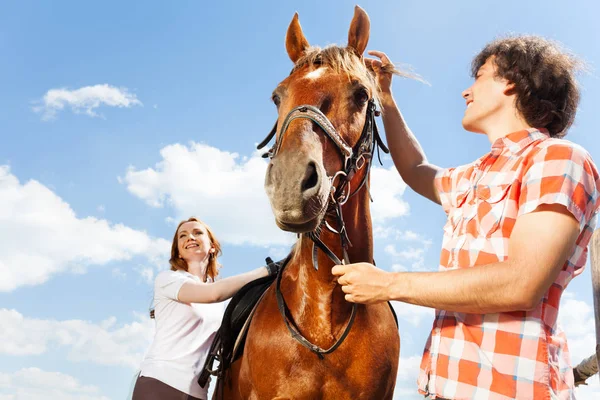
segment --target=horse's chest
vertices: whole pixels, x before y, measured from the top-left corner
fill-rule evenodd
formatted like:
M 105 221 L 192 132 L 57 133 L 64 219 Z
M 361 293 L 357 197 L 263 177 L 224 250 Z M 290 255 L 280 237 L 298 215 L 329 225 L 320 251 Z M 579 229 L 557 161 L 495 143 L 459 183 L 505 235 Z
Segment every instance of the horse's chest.
M 249 340 L 246 345 L 243 366 L 246 387 L 259 398 L 295 399 L 387 399 L 394 384 L 399 348 L 397 333 L 394 325 L 377 324 L 383 329 L 369 330 L 366 315 L 357 314 L 355 325 L 339 348 L 321 358 L 295 340 L 285 326 L 282 318 L 278 313 L 274 300 L 267 297 L 262 314 L 258 312 L 251 325 L 249 335 L 254 340 Z M 377 377 L 378 384 L 373 385 L 373 377 Z

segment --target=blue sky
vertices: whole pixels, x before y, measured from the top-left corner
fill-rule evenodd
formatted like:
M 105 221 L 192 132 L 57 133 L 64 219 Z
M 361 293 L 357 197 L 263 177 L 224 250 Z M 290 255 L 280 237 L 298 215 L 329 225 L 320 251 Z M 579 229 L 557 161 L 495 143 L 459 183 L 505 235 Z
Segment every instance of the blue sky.
M 0 399 L 121 399 L 126 396 L 135 373 L 152 336 L 153 322 L 146 317 L 152 294 L 151 278 L 165 267 L 175 222 L 195 214 L 214 227 L 224 246 L 223 275 L 232 275 L 261 265 L 266 255 L 285 255 L 292 238 L 277 231 L 262 187 L 265 165 L 254 149 L 271 127 L 276 115 L 269 94 L 292 68 L 283 44 L 286 30 L 295 10 L 311 45 L 345 44 L 355 2 L 151 2 L 56 2 L 4 2 L 0 7 L 0 80 L 3 94 L 0 100 Z M 598 5 L 591 1 L 546 1 L 462 2 L 366 1 L 360 4 L 372 18 L 369 48 L 385 51 L 394 62 L 406 64 L 430 83 L 396 79 L 393 89 L 397 102 L 432 163 L 445 167 L 467 163 L 489 151 L 487 138 L 463 131 L 460 122 L 465 107 L 460 92 L 470 85 L 470 59 L 492 38 L 507 33 L 540 34 L 559 41 L 588 62 L 591 72 L 579 77 L 584 90 L 577 119 L 567 138 L 585 147 L 599 161 L 600 145 L 596 132 L 600 122 L 600 106 Z M 378 266 L 392 270 L 437 270 L 445 214 L 440 208 L 406 189 L 388 158 L 373 173 L 374 214 L 376 223 L 375 254 Z M 402 350 L 396 398 L 415 398 L 418 362 L 433 315 L 431 310 L 398 305 Z M 569 285 L 561 316 L 576 362 L 594 350 L 589 269 Z M 600 393 L 599 385 L 579 391 L 579 398 L 590 399 Z

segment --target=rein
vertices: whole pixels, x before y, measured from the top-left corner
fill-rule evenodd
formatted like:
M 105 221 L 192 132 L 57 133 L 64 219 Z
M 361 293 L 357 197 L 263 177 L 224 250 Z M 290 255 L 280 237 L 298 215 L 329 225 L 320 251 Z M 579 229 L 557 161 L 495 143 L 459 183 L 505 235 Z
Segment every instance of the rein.
M 318 108 L 311 105 L 303 105 L 296 107 L 289 112 L 282 125 L 275 143 L 262 157 L 271 159 L 275 157 L 281 145 L 282 139 L 291 122 L 297 119 L 308 119 L 317 124 L 336 146 L 344 160 L 343 169 L 328 177 L 331 183 L 331 188 L 328 207 L 334 208 L 339 230 L 332 228 L 324 217 L 319 227 L 313 231 L 304 234 L 313 241 L 313 250 L 312 259 L 314 268 L 318 271 L 318 249 L 322 250 L 336 265 L 349 263 L 347 249 L 352 245 L 348 237 L 343 217 L 342 206 L 363 187 L 368 179 L 376 146 L 380 163 L 379 150 L 389 153 L 379 134 L 375 119 L 380 114 L 376 109 L 375 102 L 372 98 L 367 103 L 366 119 L 360 138 L 354 147 L 349 146 L 325 115 Z M 291 319 L 291 315 L 280 289 L 283 267 L 277 276 L 276 292 L 278 308 L 292 337 L 305 347 L 318 355 L 321 360 L 325 354 L 329 354 L 339 347 L 350 332 L 356 314 L 357 304 L 353 304 L 349 320 L 340 338 L 328 349 L 323 349 L 307 340 L 299 331 Z M 332 232 L 339 235 L 343 253 L 343 260 L 339 259 L 326 245 L 320 238 L 320 233 L 323 225 Z M 357 188 L 351 191 L 350 183 L 356 172 L 366 166 L 365 174 Z M 277 121 L 269 134 L 256 148 L 263 149 L 277 133 L 278 127 Z M 339 185 L 334 187 L 334 181 L 339 176 Z

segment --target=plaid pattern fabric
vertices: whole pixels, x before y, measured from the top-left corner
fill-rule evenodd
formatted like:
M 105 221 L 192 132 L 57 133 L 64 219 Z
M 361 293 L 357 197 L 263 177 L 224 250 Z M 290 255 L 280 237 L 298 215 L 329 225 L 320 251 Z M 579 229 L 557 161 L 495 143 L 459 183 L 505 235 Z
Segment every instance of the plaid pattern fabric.
M 561 294 L 572 278 L 582 272 L 587 256 L 587 249 L 596 221 L 596 214 L 600 205 L 599 195 L 600 181 L 599 174 L 588 153 L 580 147 L 565 140 L 551 138 L 543 131 L 530 129 L 512 133 L 494 142 L 491 152 L 470 164 L 441 171 L 435 181 L 448 220 L 445 226 L 440 264 L 440 270 L 474 267 L 507 260 L 510 235 L 518 216 L 534 211 L 541 204 L 562 204 L 579 222 L 581 231 L 572 254 L 539 305 L 535 310 L 488 314 L 471 314 L 436 310 L 436 317 L 425 348 L 418 380 L 419 392 L 432 398 L 509 400 L 514 399 L 574 399 L 573 378 L 565 335 L 556 322 Z

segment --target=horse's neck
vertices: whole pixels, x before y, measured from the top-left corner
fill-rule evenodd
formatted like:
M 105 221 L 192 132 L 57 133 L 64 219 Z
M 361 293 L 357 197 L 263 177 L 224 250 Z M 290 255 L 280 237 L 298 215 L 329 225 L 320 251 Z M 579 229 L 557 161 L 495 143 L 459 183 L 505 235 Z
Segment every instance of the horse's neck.
M 351 244 L 347 250 L 350 263 L 373 262 L 373 250 L 372 229 L 367 190 L 363 189 L 344 204 L 342 212 L 346 230 Z M 313 242 L 305 235 L 300 242 L 300 250 L 298 259 L 302 260 L 302 268 L 307 269 L 306 275 L 312 279 L 312 283 L 317 282 L 328 286 L 335 281 L 331 273 L 334 262 L 322 251 L 318 249 L 318 270 L 314 269 L 312 261 L 313 253 Z M 331 231 L 323 225 L 320 237 L 321 241 L 341 260 L 343 260 L 343 250 L 340 235 Z M 340 231 L 339 223 L 330 217 L 328 221 L 331 226 Z
M 343 292 L 335 277 L 330 273 L 335 263 L 322 251 L 318 249 L 318 271 L 313 267 L 313 242 L 307 237 L 303 237 L 298 244 L 299 248 L 296 255 L 290 264 L 290 277 L 295 282 L 283 290 L 286 299 L 290 296 L 290 309 L 296 322 L 302 327 L 306 324 L 323 331 L 325 336 L 330 329 L 334 335 L 336 328 L 345 323 L 350 315 L 351 304 L 345 301 Z M 348 235 L 352 245 L 348 250 L 349 259 L 351 263 L 360 262 L 372 262 L 372 233 L 368 199 L 368 195 L 364 189 L 347 201 L 343 208 L 343 215 Z M 321 233 L 320 238 L 330 250 L 336 254 L 338 258 L 343 259 L 340 236 L 324 228 Z M 329 221 L 333 227 L 339 228 L 334 222 Z

